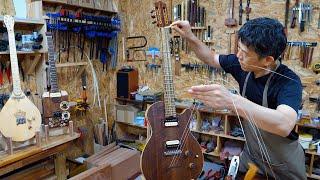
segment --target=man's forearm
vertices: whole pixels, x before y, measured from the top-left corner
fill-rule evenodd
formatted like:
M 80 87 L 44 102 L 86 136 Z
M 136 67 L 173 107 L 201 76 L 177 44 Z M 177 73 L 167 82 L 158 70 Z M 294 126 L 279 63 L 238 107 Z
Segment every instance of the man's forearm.
M 234 105 L 232 104 L 228 105 L 230 109 L 232 109 L 235 113 L 237 109 L 237 111 L 241 117 L 242 117 L 247 120 L 252 120 L 256 123 L 259 128 L 274 134 L 276 134 L 280 136 L 285 137 L 290 133 L 294 126 L 295 122 L 296 121 L 291 118 L 293 117 L 287 117 L 284 113 L 280 112 L 277 110 L 267 108 L 256 104 L 238 95 L 234 95 L 233 100 L 234 98 Z
M 191 49 L 196 55 L 200 60 L 209 65 L 215 67 L 220 67 L 215 64 L 214 63 L 215 52 L 211 50 L 203 43 L 197 38 L 194 36 L 188 39 L 189 46 Z

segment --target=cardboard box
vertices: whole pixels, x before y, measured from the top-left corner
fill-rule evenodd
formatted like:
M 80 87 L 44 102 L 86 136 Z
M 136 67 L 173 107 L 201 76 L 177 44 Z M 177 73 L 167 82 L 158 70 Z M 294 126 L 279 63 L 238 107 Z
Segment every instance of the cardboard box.
M 134 121 L 137 115 L 137 113 L 139 110 L 139 109 L 133 106 L 127 105 L 116 105 L 116 117 L 117 121 L 125 122 L 130 123 L 134 123 Z

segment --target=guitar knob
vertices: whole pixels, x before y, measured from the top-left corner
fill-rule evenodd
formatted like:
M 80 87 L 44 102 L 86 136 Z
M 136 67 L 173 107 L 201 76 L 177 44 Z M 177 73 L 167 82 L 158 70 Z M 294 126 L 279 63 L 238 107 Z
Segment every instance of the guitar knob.
M 185 151 L 184 155 L 185 153 L 185 156 L 190 156 L 191 152 L 190 154 L 190 151 L 186 150 L 188 151 Z
M 152 18 L 156 18 L 156 16 L 155 15 L 151 15 Z
M 154 21 L 153 20 L 152 24 L 156 24 L 158 22 Z
M 190 163 L 189 166 L 190 169 L 194 169 L 195 168 L 195 164 L 194 163 Z

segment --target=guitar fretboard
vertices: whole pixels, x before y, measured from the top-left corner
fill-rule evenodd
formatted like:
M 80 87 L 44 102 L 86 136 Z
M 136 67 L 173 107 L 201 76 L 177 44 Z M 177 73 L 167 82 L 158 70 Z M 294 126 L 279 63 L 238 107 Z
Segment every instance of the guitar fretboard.
M 169 43 L 168 38 L 169 40 L 169 28 L 161 28 L 161 32 L 163 61 L 164 84 L 164 93 L 165 109 L 165 113 L 166 117 L 174 116 L 175 117 L 176 116 L 175 101 L 175 97 L 173 81 L 172 65 L 170 52 Z
M 49 34 L 47 34 L 48 53 L 49 70 L 49 74 L 50 88 L 50 92 L 53 93 L 59 92 L 58 82 L 57 77 L 54 53 L 54 49 L 53 40 L 52 36 Z
M 19 71 L 17 54 L 16 49 L 15 39 L 13 26 L 12 24 L 12 28 L 8 29 L 9 49 L 10 51 L 11 71 L 12 71 L 13 90 L 13 94 L 17 96 L 19 96 L 22 94 L 22 90 L 21 88 Z

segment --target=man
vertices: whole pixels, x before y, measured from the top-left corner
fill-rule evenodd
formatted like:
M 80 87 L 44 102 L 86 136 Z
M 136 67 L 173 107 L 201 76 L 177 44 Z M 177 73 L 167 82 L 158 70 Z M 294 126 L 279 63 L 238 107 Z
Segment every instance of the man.
M 248 21 L 238 32 L 239 41 L 237 54 L 223 55 L 216 54 L 194 36 L 187 21 L 177 21 L 170 26 L 189 42 L 190 47 L 195 53 L 200 60 L 216 68 L 221 68 L 232 75 L 239 84 L 241 96 L 232 94 L 224 87 L 218 84 L 194 86 L 188 92 L 195 98 L 216 109 L 222 109 L 227 108 L 239 114 L 244 120 L 242 123 L 244 132 L 246 139 L 246 144 L 240 158 L 240 164 L 239 171 L 245 173 L 248 169 L 248 163 L 251 162 L 258 166 L 260 174 L 269 177 L 277 179 L 306 179 L 305 161 L 303 149 L 298 142 L 297 134 L 293 131 L 297 118 L 297 112 L 300 106 L 302 97 L 302 86 L 299 77 L 285 65 L 281 64 L 280 57 L 286 47 L 287 39 L 283 30 L 283 26 L 276 20 L 268 18 L 259 18 Z M 259 129 L 260 133 L 249 123 L 254 121 Z

